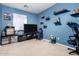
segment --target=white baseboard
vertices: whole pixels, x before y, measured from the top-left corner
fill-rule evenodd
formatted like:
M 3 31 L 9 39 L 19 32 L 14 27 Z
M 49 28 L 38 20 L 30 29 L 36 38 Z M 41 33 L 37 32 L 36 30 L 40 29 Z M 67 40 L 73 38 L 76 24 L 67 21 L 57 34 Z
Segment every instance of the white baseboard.
M 45 41 L 49 42 L 49 40 L 47 39 L 42 39 Z
M 55 44 L 59 45 L 64 46 L 64 47 L 73 49 L 74 50 L 76 49 L 74 48 L 63 44 L 57 43 Z
M 0 47 L 1 47 L 1 46 L 0 45 Z
M 74 50 L 76 49 L 74 48 L 63 44 L 57 43 L 55 44 L 59 45 L 64 46 L 64 47 L 73 49 Z M 44 40 L 48 42 L 50 41 L 46 39 L 42 39 Z

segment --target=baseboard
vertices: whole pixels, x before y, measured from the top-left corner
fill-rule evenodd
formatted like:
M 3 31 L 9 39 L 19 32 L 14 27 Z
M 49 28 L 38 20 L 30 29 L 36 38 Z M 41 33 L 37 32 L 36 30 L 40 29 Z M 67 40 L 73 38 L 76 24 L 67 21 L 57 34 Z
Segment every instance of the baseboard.
M 45 39 L 42 40 L 49 42 L 49 40 Z
M 63 44 L 57 43 L 55 44 L 59 45 L 64 46 L 64 47 L 73 49 L 74 50 L 76 49 L 74 48 Z
M 0 45 L 0 47 L 1 47 L 1 46 Z
M 56 44 L 59 45 L 63 46 L 67 48 L 71 48 L 71 49 L 75 50 L 75 48 L 62 44 L 57 42 Z M 42 39 L 44 40 L 48 42 L 50 41 L 46 39 Z

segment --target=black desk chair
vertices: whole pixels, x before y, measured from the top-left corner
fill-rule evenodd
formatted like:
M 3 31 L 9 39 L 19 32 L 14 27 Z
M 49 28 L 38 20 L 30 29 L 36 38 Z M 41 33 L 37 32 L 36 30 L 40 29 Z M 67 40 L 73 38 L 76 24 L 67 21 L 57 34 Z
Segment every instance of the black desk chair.
M 75 46 L 76 50 L 74 49 L 68 48 L 68 50 L 72 50 L 72 51 L 68 53 L 70 54 L 74 53 L 79 55 L 79 52 L 77 50 L 77 46 L 76 37 L 74 36 L 69 36 L 69 39 L 71 39 L 67 41 L 69 44 Z

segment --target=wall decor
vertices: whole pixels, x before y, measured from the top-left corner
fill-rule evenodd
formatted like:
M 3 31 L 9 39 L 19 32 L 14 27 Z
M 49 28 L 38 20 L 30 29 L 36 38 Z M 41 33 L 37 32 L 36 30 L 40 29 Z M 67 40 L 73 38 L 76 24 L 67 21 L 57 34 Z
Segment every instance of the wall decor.
M 59 16 L 56 22 L 53 23 L 56 25 L 61 25 L 60 17 Z
M 75 9 L 71 12 L 71 14 L 70 15 L 75 17 L 79 17 L 79 7 Z
M 69 12 L 69 10 L 65 9 L 61 9 L 57 11 L 54 11 L 54 15 L 58 15 L 66 12 Z
M 71 28 L 75 27 L 79 27 L 79 24 L 78 24 L 74 22 L 67 22 L 67 25 Z
M 45 17 L 46 16 L 41 16 L 41 19 L 44 19 Z
M 53 23 L 57 22 L 58 18 L 59 17 L 54 16 L 56 17 L 53 17 L 53 21 L 52 19 Z
M 40 22 L 41 25 L 45 23 L 44 22 Z
M 4 13 L 3 16 L 3 20 L 11 20 L 12 18 L 12 14 L 10 13 Z
M 47 20 L 47 21 L 51 19 L 48 17 L 47 16 L 45 20 Z
M 47 27 L 47 25 L 44 25 L 43 28 L 46 29 Z

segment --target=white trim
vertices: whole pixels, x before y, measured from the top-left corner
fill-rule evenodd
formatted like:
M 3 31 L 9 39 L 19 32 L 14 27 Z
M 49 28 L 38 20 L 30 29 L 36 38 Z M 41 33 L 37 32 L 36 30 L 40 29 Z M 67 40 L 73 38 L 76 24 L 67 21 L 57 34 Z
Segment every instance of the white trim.
M 49 42 L 51 40 L 45 39 L 42 40 Z
M 2 47 L 1 45 L 0 47 Z
M 27 24 L 27 16 L 25 15 L 14 13 L 13 14 L 13 25 L 15 28 L 15 30 L 24 30 L 24 26 L 22 25 Z M 19 23 L 19 24 L 18 25 L 18 23 Z
M 70 48 L 74 50 L 76 49 L 69 46 L 63 44 L 57 43 L 55 44 L 68 48 Z M 50 41 L 46 39 L 42 39 L 48 42 L 50 42 Z
M 69 46 L 63 44 L 57 43 L 55 44 L 59 45 L 64 46 L 64 47 L 73 49 L 74 50 L 76 49 Z

